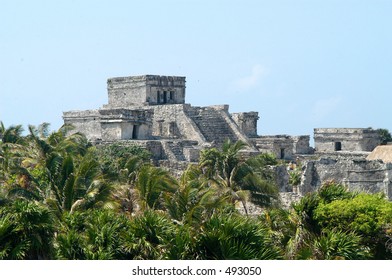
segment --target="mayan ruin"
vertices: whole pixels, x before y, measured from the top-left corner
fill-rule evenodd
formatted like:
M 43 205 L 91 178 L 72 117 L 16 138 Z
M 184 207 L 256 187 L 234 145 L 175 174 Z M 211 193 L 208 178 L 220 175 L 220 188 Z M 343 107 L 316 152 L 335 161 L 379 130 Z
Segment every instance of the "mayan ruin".
M 310 146 L 310 135 L 297 136 L 283 135 L 257 135 L 258 112 L 229 113 L 229 105 L 218 105 L 202 107 L 196 107 L 186 103 L 186 77 L 145 75 L 139 76 L 111 78 L 107 80 L 108 102 L 98 109 L 82 111 L 69 111 L 63 113 L 64 123 L 73 125 L 75 131 L 83 132 L 91 142 L 98 144 L 118 142 L 124 144 L 135 143 L 144 147 L 152 153 L 154 160 L 162 166 L 175 170 L 182 170 L 189 162 L 197 162 L 202 149 L 208 147 L 219 147 L 227 138 L 234 142 L 240 140 L 248 144 L 248 149 L 244 152 L 250 154 L 271 153 L 278 159 L 288 162 L 301 169 L 301 184 L 295 189 L 288 183 L 290 168 L 277 168 L 277 181 L 281 195 L 300 196 L 318 189 L 324 181 L 333 180 L 343 183 L 351 189 L 372 192 L 383 192 L 392 200 L 392 164 L 384 158 L 371 158 L 371 152 L 376 148 L 382 149 L 380 137 L 377 130 L 370 128 L 314 128 L 314 148 Z

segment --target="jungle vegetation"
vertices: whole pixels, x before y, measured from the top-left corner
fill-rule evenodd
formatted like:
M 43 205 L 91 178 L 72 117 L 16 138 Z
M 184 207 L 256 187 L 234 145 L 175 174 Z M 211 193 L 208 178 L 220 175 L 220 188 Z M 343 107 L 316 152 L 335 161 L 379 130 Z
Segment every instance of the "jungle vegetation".
M 0 122 L 0 259 L 70 259 L 74 260 L 171 259 L 177 260 L 228 259 L 392 259 L 392 204 L 381 194 L 355 193 L 335 182 L 325 182 L 318 191 L 307 195 L 289 209 L 282 208 L 273 174 L 270 167 L 279 163 L 272 155 L 264 154 L 245 159 L 240 152 L 246 145 L 242 142 L 225 142 L 222 147 L 202 150 L 199 164 L 190 164 L 180 177 L 175 178 L 168 171 L 153 165 L 149 153 L 138 146 L 122 146 L 118 144 L 92 146 L 83 134 L 69 134 L 70 127 L 65 126 L 54 132 L 49 132 L 49 124 L 45 123 L 38 126 L 29 126 L 26 133 L 20 125 L 6 127 Z M 257 205 L 260 210 L 258 215 L 249 215 L 249 205 Z

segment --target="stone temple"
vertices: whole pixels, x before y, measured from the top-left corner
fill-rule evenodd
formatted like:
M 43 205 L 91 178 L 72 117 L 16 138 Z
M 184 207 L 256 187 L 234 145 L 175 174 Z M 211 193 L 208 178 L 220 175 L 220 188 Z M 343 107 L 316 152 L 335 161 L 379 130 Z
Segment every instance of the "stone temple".
M 185 103 L 186 84 L 185 77 L 171 76 L 144 75 L 139 76 L 112 78 L 107 80 L 108 102 L 99 109 L 93 110 L 64 112 L 63 117 L 65 124 L 72 124 L 76 130 L 84 133 L 94 143 L 105 142 L 137 140 L 139 144 L 144 144 L 158 160 L 197 161 L 200 149 L 204 147 L 219 146 L 227 139 L 233 141 L 242 140 L 248 144 L 251 152 L 265 151 L 272 152 L 280 159 L 292 159 L 297 154 L 309 154 L 312 150 L 309 146 L 309 136 L 303 136 L 293 137 L 285 135 L 271 136 L 258 136 L 257 131 L 258 112 L 229 113 L 229 105 L 198 107 Z
M 367 160 L 368 155 L 381 143 L 379 131 L 369 128 L 314 128 L 314 148 L 309 146 L 310 136 L 268 135 L 257 135 L 258 112 L 250 112 L 230 113 L 228 105 L 197 107 L 186 103 L 186 77 L 172 76 L 143 75 L 137 76 L 111 78 L 107 80 L 108 102 L 99 109 L 63 112 L 64 123 L 74 125 L 74 132 L 78 131 L 85 134 L 89 140 L 96 144 L 119 142 L 124 144 L 135 143 L 148 149 L 152 154 L 153 160 L 162 166 L 179 171 L 185 168 L 189 162 L 197 162 L 202 148 L 209 147 L 218 147 L 227 139 L 234 141 L 241 140 L 249 145 L 249 149 L 243 153 L 254 154 L 262 152 L 273 153 L 279 160 L 300 163 L 302 177 L 300 186 L 295 191 L 289 183 L 289 171 L 283 165 L 277 168 L 277 183 L 281 192 L 301 195 L 316 190 L 325 180 L 335 180 L 345 184 L 352 189 L 359 189 L 374 192 L 383 192 L 392 200 L 392 163 L 383 161 L 376 156 L 376 160 Z

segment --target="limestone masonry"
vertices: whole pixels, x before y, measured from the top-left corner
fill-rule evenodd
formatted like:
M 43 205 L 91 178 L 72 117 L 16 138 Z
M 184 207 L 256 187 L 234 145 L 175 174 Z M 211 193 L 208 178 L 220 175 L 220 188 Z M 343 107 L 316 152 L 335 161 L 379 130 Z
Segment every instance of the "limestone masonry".
M 124 144 L 136 143 L 145 147 L 153 154 L 153 158 L 162 165 L 174 169 L 181 169 L 189 163 L 198 161 L 200 150 L 206 147 L 220 146 L 227 138 L 233 141 L 241 140 L 248 144 L 249 148 L 246 153 L 253 154 L 264 152 L 272 153 L 279 159 L 301 163 L 302 169 L 302 177 L 301 184 L 295 194 L 302 195 L 319 187 L 323 181 L 331 179 L 343 182 L 352 188 L 364 188 L 370 191 L 383 191 L 392 199 L 392 169 L 390 163 L 385 163 L 380 160 L 369 161 L 364 158 L 380 144 L 380 138 L 377 130 L 358 128 L 314 128 L 315 149 L 309 146 L 310 136 L 291 136 L 287 135 L 259 136 L 257 130 L 258 112 L 229 113 L 229 105 L 198 107 L 185 103 L 186 77 L 149 75 L 112 78 L 107 80 L 108 102 L 101 109 L 63 112 L 64 123 L 73 125 L 76 131 L 84 133 L 88 139 L 97 144 L 103 143 L 120 142 Z M 288 183 L 288 171 L 279 170 L 278 182 L 281 192 L 293 192 L 293 188 Z

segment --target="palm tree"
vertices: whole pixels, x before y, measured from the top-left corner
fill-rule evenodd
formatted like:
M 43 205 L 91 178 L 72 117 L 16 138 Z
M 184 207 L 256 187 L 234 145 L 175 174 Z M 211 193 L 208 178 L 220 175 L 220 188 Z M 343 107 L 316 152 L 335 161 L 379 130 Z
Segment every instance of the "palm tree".
M 60 213 L 67 211 L 73 212 L 77 209 L 86 209 L 98 206 L 104 206 L 109 201 L 111 194 L 111 185 L 104 180 L 101 173 L 98 160 L 95 156 L 93 147 L 88 153 L 79 160 L 69 155 L 64 158 L 55 153 L 47 160 L 48 181 L 50 192 L 50 196 L 46 198 L 46 202 Z
M 320 200 L 319 196 L 315 193 L 310 193 L 305 196 L 297 203 L 293 204 L 293 208 L 289 216 L 289 220 L 294 228 L 292 236 L 287 243 L 286 250 L 286 257 L 289 259 L 307 259 L 312 258 L 312 251 L 311 249 L 313 241 L 321 234 L 321 230 L 317 222 L 314 218 L 314 212 L 319 204 Z
M 301 178 L 302 174 L 300 170 L 296 169 L 289 172 L 289 183 L 292 187 L 292 189 L 294 193 L 298 193 L 298 187 L 301 183 Z
M 4 123 L 0 121 L 0 139 L 2 143 L 11 143 L 15 144 L 23 142 L 23 138 L 22 133 L 23 133 L 23 129 L 22 125 L 11 126 L 7 128 L 5 128 Z
M 335 259 L 354 260 L 369 259 L 371 255 L 369 248 L 362 245 L 362 238 L 354 232 L 345 232 L 337 230 L 326 230 L 322 232 L 320 237 L 316 239 L 312 245 L 313 256 L 315 259 L 326 260 L 337 260 Z
M 103 172 L 105 174 L 105 178 L 115 182 L 119 182 L 121 184 L 128 184 L 134 179 L 134 175 L 140 166 L 150 161 L 151 155 L 148 151 L 141 147 L 136 145 L 108 144 L 97 146 L 98 156 L 100 160 Z
M 48 134 L 48 124 L 45 123 L 37 127 L 29 125 L 29 130 L 30 134 L 27 136 L 29 148 L 29 154 L 24 159 L 21 164 L 20 173 L 25 175 L 29 188 L 27 188 L 20 184 L 14 187 L 11 193 L 20 197 L 42 201 L 51 207 L 60 217 L 62 212 L 67 211 L 73 212 L 77 209 L 85 209 L 98 206 L 103 206 L 109 199 L 111 190 L 111 186 L 103 178 L 96 152 L 96 149 L 89 144 L 85 136 L 78 134 L 66 135 L 69 129 L 66 125 L 55 132 Z
M 224 197 L 218 195 L 219 191 L 215 186 L 209 184 L 208 181 L 203 178 L 201 170 L 199 169 L 197 165 L 189 165 L 182 175 L 179 181 L 179 186 L 175 193 L 166 197 L 165 207 L 171 218 L 181 225 L 189 225 L 198 228 L 204 220 L 211 216 L 217 209 L 223 209 L 231 206 Z
M 203 228 L 200 232 L 197 241 L 197 248 L 202 259 L 216 259 L 220 260 L 231 259 L 240 259 L 244 260 L 251 259 L 263 260 L 274 259 L 278 259 L 282 258 L 282 254 L 279 248 L 275 246 L 267 229 L 258 221 L 252 218 L 236 214 L 216 213 L 208 220 L 203 224 Z
M 76 212 L 72 214 L 66 212 L 63 216 L 61 226 L 55 240 L 54 245 L 57 259 L 80 260 L 102 260 L 125 259 L 130 256 L 123 249 L 123 245 L 122 236 L 126 234 L 130 231 L 130 221 L 124 216 L 110 210 L 98 209 L 89 209 L 88 211 Z
M 122 250 L 128 254 L 128 258 L 143 260 L 153 260 L 170 258 L 173 253 L 172 249 L 175 244 L 174 242 L 176 234 L 176 228 L 165 213 L 161 211 L 147 210 L 145 212 L 141 213 L 132 219 L 130 229 L 122 236 Z
M 22 135 L 23 131 L 22 125 L 12 126 L 6 129 L 2 121 L 0 123 L 0 182 L 7 182 L 12 176 L 12 174 L 16 175 L 17 174 L 16 170 L 20 167 L 20 163 L 26 151 L 24 146 L 26 142 Z M 7 185 L 12 184 L 16 182 L 8 182 Z M 12 180 L 15 181 L 15 178 Z
M 200 167 L 203 171 L 205 176 L 211 180 L 212 184 L 218 184 L 221 188 L 221 194 L 234 203 L 239 201 L 242 205 L 247 215 L 248 211 L 246 203 L 249 200 L 260 206 L 267 206 L 271 205 L 273 201 L 277 199 L 278 191 L 272 180 L 270 173 L 267 176 L 265 161 L 262 156 L 245 159 L 241 156 L 240 152 L 247 146 L 244 142 L 240 141 L 233 143 L 228 139 L 223 145 L 221 151 L 214 148 L 202 151 L 200 161 Z
M 350 199 L 358 195 L 354 192 L 349 192 L 345 186 L 336 183 L 332 181 L 324 182 L 318 191 L 314 193 L 310 193 L 305 196 L 297 203 L 293 204 L 293 209 L 289 217 L 291 223 L 295 229 L 291 239 L 287 242 L 286 255 L 288 259 L 362 259 L 370 257 L 369 249 L 364 246 L 362 238 L 353 231 L 349 231 L 337 230 L 338 227 L 330 228 L 326 227 L 322 224 L 319 216 L 320 208 L 330 204 L 331 202 Z M 334 220 L 335 223 L 341 224 L 344 221 L 338 222 Z
M 134 188 L 135 182 L 139 171 L 146 163 L 143 157 L 137 156 L 130 156 L 122 168 L 114 172 L 109 170 L 109 176 L 107 177 L 108 173 L 104 171 L 104 176 L 112 181 L 115 180 L 116 184 L 113 191 L 112 196 L 114 202 L 117 206 L 117 210 L 124 213 L 131 215 L 139 211 L 139 207 L 137 193 Z M 105 170 L 114 168 L 108 168 L 104 167 Z M 104 160 L 103 164 L 106 165 L 105 160 Z M 100 158 L 100 160 L 102 156 L 102 152 Z M 117 176 L 112 176 L 115 174 Z M 112 178 L 116 177 L 116 179 Z
M 53 248 L 52 244 L 54 233 L 54 221 L 51 212 L 45 207 L 38 203 L 21 200 L 11 201 L 0 209 L 0 259 L 51 259 L 53 254 Z
M 143 165 L 137 173 L 133 186 L 135 190 L 136 199 L 139 203 L 140 210 L 143 211 L 149 209 L 162 209 L 164 205 L 164 199 L 166 195 L 174 193 L 177 189 L 178 182 L 166 171 L 160 168 L 155 167 L 150 165 Z

